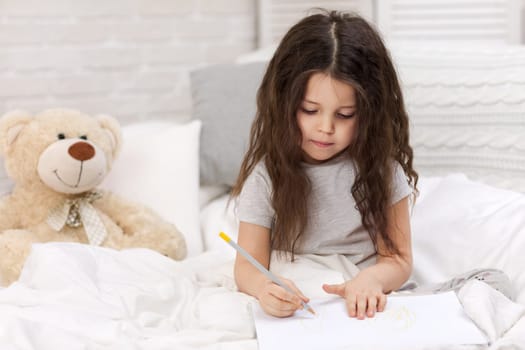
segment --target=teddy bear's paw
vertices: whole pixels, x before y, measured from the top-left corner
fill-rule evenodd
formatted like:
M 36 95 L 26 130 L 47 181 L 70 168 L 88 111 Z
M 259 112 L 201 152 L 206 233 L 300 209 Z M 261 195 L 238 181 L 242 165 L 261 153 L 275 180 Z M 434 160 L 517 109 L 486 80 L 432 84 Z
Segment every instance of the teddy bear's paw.
M 116 244 L 111 242 L 111 237 L 105 245 L 117 248 L 147 248 L 158 252 L 170 258 L 177 260 L 181 260 L 185 258 L 187 253 L 186 243 L 182 235 L 162 235 L 158 234 L 141 234 L 139 233 L 121 236 L 119 242 Z
M 172 239 L 167 242 L 163 248 L 164 252 L 162 253 L 166 256 L 176 260 L 181 260 L 185 258 L 187 254 L 187 250 L 186 243 L 183 237 L 178 237 Z
M 8 286 L 14 282 L 17 281 L 20 275 L 22 267 L 21 265 L 16 265 L 18 266 L 1 266 L 0 269 L 0 286 Z
M 167 224 L 159 227 L 149 235 L 150 239 L 148 240 L 150 248 L 155 250 L 168 257 L 177 260 L 181 260 L 185 258 L 187 254 L 187 248 L 185 239 L 181 232 L 172 224 Z

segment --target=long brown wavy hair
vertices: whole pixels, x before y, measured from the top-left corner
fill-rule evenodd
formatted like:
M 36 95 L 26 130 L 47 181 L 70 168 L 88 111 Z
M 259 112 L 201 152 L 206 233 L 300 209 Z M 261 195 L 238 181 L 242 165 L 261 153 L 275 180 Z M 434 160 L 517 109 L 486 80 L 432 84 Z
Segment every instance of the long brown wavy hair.
M 390 253 L 400 252 L 387 232 L 387 211 L 392 191 L 392 172 L 393 160 L 400 163 L 409 182 L 417 194 L 418 175 L 413 168 L 413 151 L 409 143 L 409 122 L 396 72 L 389 54 L 376 30 L 361 17 L 354 14 L 323 10 L 302 19 L 285 34 L 268 66 L 257 94 L 257 112 L 251 128 L 249 146 L 244 158 L 237 180 L 231 191 L 232 198 L 239 195 L 247 178 L 258 162 L 263 161 L 268 171 L 273 187 L 271 202 L 276 215 L 271 230 L 271 249 L 289 251 L 293 255 L 308 220 L 308 198 L 311 186 L 302 164 L 301 134 L 296 115 L 305 94 L 308 80 L 313 73 L 322 72 L 355 88 L 358 123 L 356 137 L 347 151 L 354 161 L 357 173 L 351 192 L 361 216 L 363 225 L 377 245 L 377 234 L 381 237 Z

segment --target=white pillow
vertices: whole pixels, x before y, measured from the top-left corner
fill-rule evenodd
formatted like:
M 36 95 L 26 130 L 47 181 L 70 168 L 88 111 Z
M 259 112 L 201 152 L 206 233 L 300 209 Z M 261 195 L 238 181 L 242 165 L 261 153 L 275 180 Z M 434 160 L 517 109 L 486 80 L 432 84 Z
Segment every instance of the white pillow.
M 234 211 L 234 199 L 229 203 L 229 194 L 224 194 L 206 204 L 201 211 L 201 224 L 203 239 L 203 243 L 205 251 L 214 251 L 219 252 L 223 255 L 231 258 L 235 258 L 236 252 L 232 247 L 219 237 L 219 232 L 223 231 L 235 241 L 237 241 L 239 223 Z
M 153 121 L 143 122 L 122 126 L 123 144 L 120 155 L 116 159 L 110 172 L 101 187 L 112 191 L 131 201 L 142 203 L 154 210 L 166 220 L 176 225 L 186 238 L 188 250 L 188 257 L 203 252 L 203 246 L 199 222 L 199 143 L 201 123 L 198 119 L 184 124 L 162 121 Z
M 438 184 L 434 178 L 429 182 L 423 178 L 420 184 L 425 193 L 416 201 L 411 222 L 414 260 L 414 271 L 413 276 L 416 281 L 422 283 L 440 282 L 459 274 L 475 268 L 495 268 L 503 270 L 509 277 L 513 284 L 519 303 L 525 303 L 525 275 L 522 270 L 525 265 L 525 195 L 520 193 L 493 187 L 469 180 L 464 174 L 455 174 L 441 178 Z

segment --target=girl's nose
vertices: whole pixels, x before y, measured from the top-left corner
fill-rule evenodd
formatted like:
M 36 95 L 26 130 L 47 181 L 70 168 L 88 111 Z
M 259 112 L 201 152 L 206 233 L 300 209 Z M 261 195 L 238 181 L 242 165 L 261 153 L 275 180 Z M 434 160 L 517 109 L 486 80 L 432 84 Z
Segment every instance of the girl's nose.
M 321 132 L 330 134 L 334 132 L 334 124 L 332 116 L 328 115 L 320 115 L 319 119 L 318 130 L 319 131 Z

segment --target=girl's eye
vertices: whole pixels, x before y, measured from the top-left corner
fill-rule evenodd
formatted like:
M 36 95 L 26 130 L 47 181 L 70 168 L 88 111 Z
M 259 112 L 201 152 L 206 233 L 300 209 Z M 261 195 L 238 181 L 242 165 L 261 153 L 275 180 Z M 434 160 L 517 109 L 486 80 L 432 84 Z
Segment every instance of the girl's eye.
M 312 115 L 318 112 L 316 111 L 318 110 L 310 110 L 303 107 L 301 107 L 301 111 L 305 113 L 305 114 Z
M 86 140 L 88 139 L 87 136 L 88 135 L 82 135 L 78 137 L 81 139 Z
M 345 114 L 339 113 L 336 115 L 340 118 L 344 119 L 348 119 L 352 118 L 355 114 L 356 113 L 349 114 Z
M 57 133 L 57 137 L 60 141 L 61 140 L 65 139 L 65 134 L 63 133 L 59 133 L 58 135 Z

